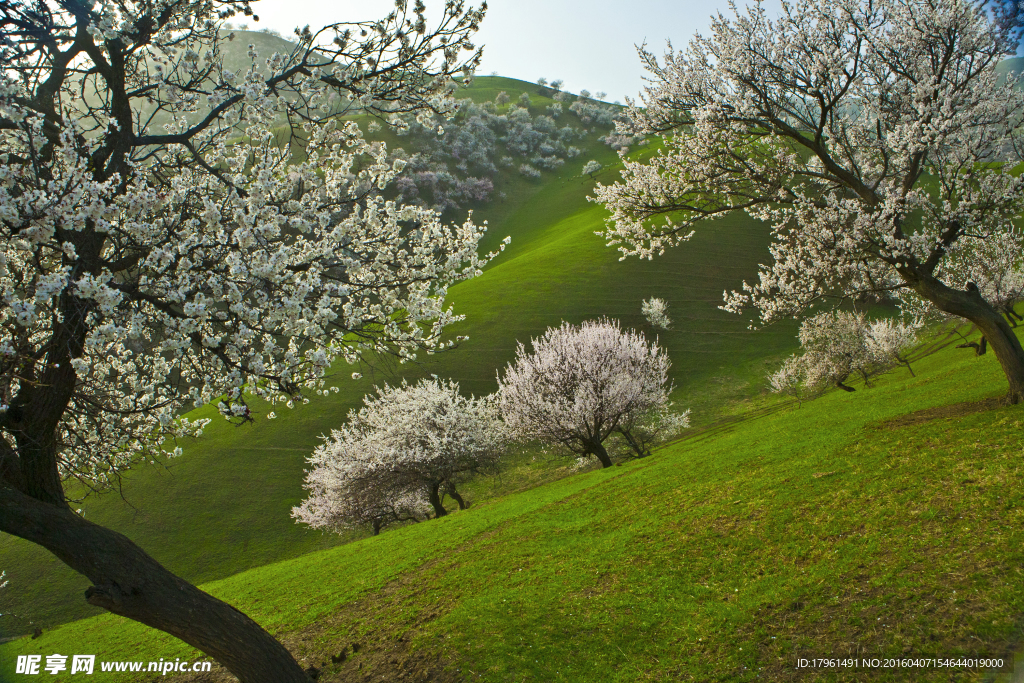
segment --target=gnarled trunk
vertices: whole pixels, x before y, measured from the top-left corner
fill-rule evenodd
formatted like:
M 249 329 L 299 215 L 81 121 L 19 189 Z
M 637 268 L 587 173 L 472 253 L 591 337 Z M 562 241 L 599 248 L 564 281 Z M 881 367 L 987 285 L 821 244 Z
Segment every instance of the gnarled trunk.
M 454 485 L 448 484 L 446 488 L 446 494 L 457 502 L 460 510 L 464 510 L 468 509 L 468 505 L 463 498 L 457 491 Z
M 428 499 L 435 512 L 435 516 L 439 518 L 447 515 L 448 514 L 441 501 L 440 496 L 440 487 L 442 482 L 439 481 L 431 484 L 428 488 Z
M 638 458 L 646 457 L 650 455 L 650 451 L 645 448 L 633 435 L 629 429 L 620 428 L 619 430 L 620 434 L 624 437 L 630 447 Z
M 847 392 L 855 392 L 856 389 L 843 383 L 847 380 L 848 375 L 835 381 L 836 386 L 841 389 Z
M 597 441 L 587 444 L 591 453 L 597 457 L 601 463 L 603 468 L 607 468 L 613 466 L 613 464 L 603 444 Z
M 207 594 L 168 571 L 125 536 L 77 516 L 67 506 L 42 502 L 0 482 L 0 530 L 45 547 L 71 568 L 89 578 L 93 585 L 86 592 L 86 600 L 92 604 L 173 635 L 217 660 L 244 683 L 309 683 L 309 678 L 286 649 L 256 623 L 237 609 Z
M 975 283 L 969 283 L 966 291 L 950 288 L 932 276 L 923 276 L 913 284 L 915 290 L 941 310 L 965 319 L 974 324 L 982 334 L 987 346 L 991 347 L 1004 372 L 1008 382 L 1006 403 L 1015 404 L 1024 401 L 1024 349 L 1003 315 L 982 298 Z

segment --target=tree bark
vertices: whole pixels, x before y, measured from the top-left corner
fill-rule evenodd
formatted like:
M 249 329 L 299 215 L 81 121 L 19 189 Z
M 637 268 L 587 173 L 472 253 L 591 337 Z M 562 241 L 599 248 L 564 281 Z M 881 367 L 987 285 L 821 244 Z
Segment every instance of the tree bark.
M 588 444 L 590 452 L 598 458 L 604 468 L 612 467 L 613 464 L 607 452 L 602 443 L 595 441 Z
M 454 499 L 458 504 L 460 510 L 465 510 L 469 507 L 464 500 L 462 496 L 458 493 L 453 485 L 449 484 L 446 489 L 447 495 Z
M 1008 383 L 1008 389 L 1005 401 L 1009 404 L 1016 404 L 1024 400 L 1024 349 L 1003 315 L 983 299 L 975 283 L 969 283 L 965 291 L 950 288 L 932 276 L 921 276 L 912 285 L 916 291 L 942 311 L 955 315 L 970 321 L 978 328 L 987 344 L 991 346 L 1003 370 Z
M 650 451 L 643 447 L 633 435 L 629 429 L 624 429 L 620 428 L 619 432 L 626 440 L 631 449 L 633 450 L 637 458 L 642 458 L 650 455 Z
M 441 501 L 439 490 L 441 485 L 441 481 L 429 485 L 428 493 L 429 501 L 435 512 L 435 517 L 437 518 L 445 516 L 448 514 Z
M 855 392 L 856 389 L 845 384 L 846 376 L 841 379 L 836 381 L 836 386 L 841 389 L 847 392 Z
M 976 356 L 980 356 L 985 355 L 987 348 L 987 340 L 983 335 L 978 342 L 967 342 L 963 344 L 957 345 L 957 348 L 974 348 Z
M 213 657 L 244 683 L 309 683 L 310 679 L 287 650 L 255 622 L 235 608 L 207 594 L 171 573 L 126 537 L 74 514 L 67 506 L 43 502 L 0 482 L 0 530 L 45 547 L 67 565 L 94 583 L 84 594 L 89 603 L 172 635 Z

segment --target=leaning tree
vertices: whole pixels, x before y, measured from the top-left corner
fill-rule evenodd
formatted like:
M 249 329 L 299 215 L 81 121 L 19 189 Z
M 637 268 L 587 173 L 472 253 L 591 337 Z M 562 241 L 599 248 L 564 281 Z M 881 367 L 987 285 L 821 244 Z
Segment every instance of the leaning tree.
M 1024 180 L 1015 171 L 1024 123 L 1024 94 L 1015 75 L 1004 79 L 996 67 L 1014 48 L 1014 22 L 1000 21 L 999 9 L 964 0 L 798 0 L 771 20 L 760 2 L 730 18 L 713 17 L 711 36 L 697 36 L 683 53 L 670 49 L 662 62 L 642 47 L 639 54 L 652 76 L 641 107 L 632 103 L 620 133 L 661 135 L 665 149 L 646 162 L 626 162 L 622 183 L 597 187 L 596 196 L 612 210 L 606 234 L 625 254 L 649 257 L 689 237 L 695 224 L 740 210 L 773 226 L 772 260 L 761 268 L 759 281 L 727 294 L 724 308 L 734 312 L 756 306 L 764 323 L 796 314 L 824 297 L 910 290 L 939 309 L 973 322 L 987 338 L 1008 378 L 1008 402 L 1024 400 L 1024 350 L 1006 321 L 972 282 L 956 283 L 943 275 L 951 253 L 963 239 L 994 240 L 1011 230 L 1024 205 Z
M 450 1 L 429 25 L 422 2 L 397 1 L 395 10 L 382 21 L 297 30 L 291 52 L 260 56 L 250 44 L 246 70 L 225 68 L 226 18 L 253 14 L 248 0 L 169 0 L 109 2 L 0 0 L 0 410 L 0 530 L 41 545 L 93 582 L 85 597 L 92 604 L 167 632 L 211 655 L 243 681 L 306 681 L 307 677 L 284 647 L 246 616 L 170 573 L 126 537 L 78 516 L 67 505 L 65 484 L 72 479 L 101 490 L 137 461 L 176 454 L 173 438 L 201 433 L 203 424 L 180 417 L 185 409 L 215 401 L 228 418 L 249 419 L 246 394 L 285 403 L 325 389 L 325 372 L 337 358 L 355 362 L 365 350 L 406 358 L 453 343 L 440 337 L 455 315 L 442 304 L 447 285 L 480 271 L 476 248 L 483 229 L 471 223 L 443 226 L 434 212 L 384 200 L 380 192 L 401 168 L 380 146 L 370 147 L 347 115 L 357 110 L 385 121 L 414 111 L 425 121 L 454 113 L 455 77 L 468 76 L 480 58 L 470 40 L 485 10 Z
M 499 378 L 497 396 L 502 415 L 512 433 L 521 439 L 535 439 L 571 454 L 597 457 L 604 468 L 613 465 L 604 443 L 615 432 L 622 432 L 629 440 L 629 430 L 660 415 L 667 415 L 669 357 L 657 343 L 648 343 L 641 333 L 622 331 L 617 320 L 603 319 L 583 322 L 579 327 L 564 321 L 559 328 L 549 328 L 541 337 L 532 340 L 532 354 L 519 342 L 515 359 Z
M 315 528 L 339 529 L 368 522 L 377 534 L 382 526 L 394 521 L 417 520 L 431 508 L 437 518 L 447 514 L 442 498 L 447 494 L 464 510 L 468 506 L 457 490 L 458 484 L 475 474 L 496 472 L 505 448 L 505 428 L 491 399 L 461 396 L 458 383 L 433 377 L 411 385 L 378 388 L 376 395 L 365 395 L 362 409 L 350 412 L 347 423 L 333 431 L 307 460 L 312 466 L 303 483 L 310 496 L 291 511 L 294 518 Z

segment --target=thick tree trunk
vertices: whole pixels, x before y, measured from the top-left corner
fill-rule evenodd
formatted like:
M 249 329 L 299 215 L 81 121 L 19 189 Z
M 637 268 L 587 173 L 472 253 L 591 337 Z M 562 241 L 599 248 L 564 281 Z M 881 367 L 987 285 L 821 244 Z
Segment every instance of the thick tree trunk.
M 448 514 L 441 501 L 440 496 L 440 490 L 441 482 L 437 482 L 430 485 L 428 491 L 428 495 L 429 501 L 435 512 L 435 516 L 439 518 L 447 515 Z
M 1024 398 L 1024 349 L 1003 315 L 981 297 L 976 285 L 969 283 L 966 292 L 948 287 L 933 277 L 925 276 L 913 283 L 915 290 L 939 309 L 970 321 L 979 329 L 984 339 L 994 352 L 1007 378 L 1008 386 L 1006 402 L 1012 404 L 1020 403 Z
M 836 386 L 841 389 L 847 392 L 855 392 L 856 389 L 845 384 L 844 383 L 847 378 L 843 377 L 842 379 L 836 381 Z
M 468 509 L 468 506 L 461 495 L 455 489 L 454 485 L 449 484 L 446 488 L 446 494 L 455 500 L 458 504 L 460 510 L 464 510 Z
M 594 441 L 588 445 L 591 453 L 597 457 L 601 463 L 603 468 L 607 468 L 613 466 L 613 464 L 607 452 L 602 443 Z
M 171 573 L 124 536 L 80 517 L 65 506 L 45 503 L 0 483 L 0 530 L 45 547 L 71 568 L 89 578 L 93 585 L 86 592 L 86 601 L 109 611 L 173 635 L 217 660 L 244 683 L 309 683 L 309 678 L 286 649 L 256 623 L 235 608 L 207 594 Z

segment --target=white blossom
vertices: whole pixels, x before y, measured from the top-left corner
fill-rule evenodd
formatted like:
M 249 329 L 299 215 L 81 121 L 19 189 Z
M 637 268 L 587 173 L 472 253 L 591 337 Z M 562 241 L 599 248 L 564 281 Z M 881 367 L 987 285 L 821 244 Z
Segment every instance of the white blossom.
M 442 121 L 457 112 L 452 75 L 462 70 L 451 45 L 465 47 L 483 12 L 461 4 L 447 6 L 437 30 L 409 34 L 403 21 L 423 16 L 418 4 L 381 22 L 300 32 L 291 52 L 262 59 L 250 45 L 251 70 L 231 71 L 223 63 L 215 4 L 178 3 L 155 13 L 153 4 L 101 4 L 83 14 L 58 5 L 45 5 L 51 42 L 40 52 L 21 52 L 31 39 L 0 46 L 6 62 L 0 83 L 0 381 L 0 432 L 9 444 L 28 444 L 23 415 L 48 392 L 55 392 L 51 406 L 67 406 L 53 420 L 59 476 L 101 487 L 136 460 L 179 454 L 176 438 L 199 435 L 207 421 L 182 417 L 189 408 L 215 402 L 229 420 L 251 420 L 247 396 L 290 405 L 324 389 L 326 374 L 338 359 L 356 363 L 363 351 L 391 354 L 403 361 L 449 346 L 442 331 L 459 317 L 444 301 L 449 285 L 479 274 L 488 257 L 475 252 L 487 225 L 442 223 L 438 212 L 385 199 L 382 192 L 402 169 L 383 145 L 371 145 L 343 114 L 357 106 L 378 118 L 423 113 Z M 288 120 L 302 134 L 283 144 L 274 130 Z M 374 39 L 354 40 L 361 27 L 373 27 Z M 88 40 L 74 27 L 92 16 Z M 68 69 L 46 66 L 58 53 Z M 480 57 L 473 47 L 465 63 L 473 67 Z M 124 63 L 121 71 L 97 64 Z
M 821 299 L 838 295 L 911 293 L 949 314 L 972 320 L 991 340 L 1009 381 L 1008 401 L 1024 401 L 1024 349 L 982 291 L 977 269 L 992 262 L 982 245 L 995 246 L 1008 238 L 1024 208 L 1024 179 L 1014 171 L 1024 137 L 1024 98 L 1018 74 L 1003 78 L 996 66 L 1016 45 L 999 9 L 964 0 L 794 0 L 772 19 L 762 2 L 713 18 L 709 36 L 696 36 L 684 51 L 669 50 L 662 61 L 642 47 L 641 56 L 651 76 L 641 104 L 629 102 L 628 119 L 617 126 L 619 135 L 660 135 L 665 146 L 647 161 L 624 160 L 623 182 L 597 187 L 595 197 L 612 211 L 604 235 L 626 255 L 649 258 L 691 237 L 693 229 L 734 211 L 743 211 L 772 227 L 771 260 L 761 267 L 757 281 L 725 294 L 724 308 L 735 313 L 753 305 L 764 323 L 798 314 Z M 1008 252 L 1019 263 L 1020 248 Z
M 667 313 L 668 304 L 661 298 L 652 297 L 642 302 L 641 311 L 644 317 L 652 326 L 667 330 L 670 329 L 671 321 Z
M 348 422 L 332 433 L 307 461 L 313 466 L 307 473 L 304 485 L 311 495 L 291 512 L 294 518 L 313 527 L 338 529 L 370 523 L 375 531 L 394 521 L 426 518 L 431 509 L 438 516 L 445 514 L 441 498 L 447 494 L 464 506 L 456 486 L 474 473 L 495 471 L 505 448 L 506 433 L 492 400 L 461 396 L 458 383 L 431 378 L 410 386 L 377 388 L 377 395 L 364 397 L 364 407 L 349 414 Z
M 498 399 L 503 417 L 514 434 L 520 439 L 535 439 L 576 455 L 595 455 L 606 467 L 612 464 L 602 443 L 615 431 L 666 405 L 669 389 L 667 375 L 670 363 L 666 352 L 655 343 L 648 344 L 642 334 L 622 331 L 618 322 L 604 318 L 574 326 L 564 321 L 559 328 L 550 328 L 540 337 L 531 341 L 532 354 L 519 342 L 515 361 L 507 366 L 499 380 Z

